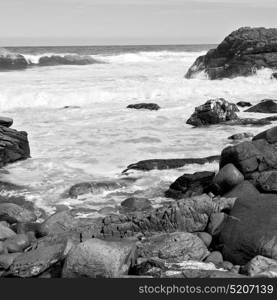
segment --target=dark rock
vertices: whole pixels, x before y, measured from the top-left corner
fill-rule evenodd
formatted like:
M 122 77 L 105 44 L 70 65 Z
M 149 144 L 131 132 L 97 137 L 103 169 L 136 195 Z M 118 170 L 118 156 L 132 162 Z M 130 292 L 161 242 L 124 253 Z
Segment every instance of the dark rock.
M 143 171 L 149 171 L 155 169 L 161 170 L 168 169 L 176 169 L 191 164 L 198 164 L 202 165 L 208 163 L 216 162 L 220 160 L 220 156 L 209 156 L 211 157 L 202 158 L 198 158 L 176 159 L 156 159 L 146 160 L 140 161 L 134 164 L 129 165 L 126 170 L 125 170 L 121 173 L 125 173 L 131 169 Z
M 13 122 L 13 119 L 5 117 L 0 117 L 0 125 L 3 126 L 8 127 L 12 126 Z
M 209 247 L 212 241 L 212 237 L 209 233 L 205 232 L 197 232 L 196 235 L 201 239 L 202 239 L 206 246 Z
M 246 112 L 264 113 L 277 113 L 277 104 L 276 100 L 268 99 L 263 99 L 259 104 L 255 105 L 252 107 L 246 110 Z M 277 55 L 277 52 L 276 53 Z
M 62 276 L 65 278 L 82 278 L 80 277 L 97 278 L 101 277 L 108 278 L 115 278 L 128 273 L 129 269 L 134 263 L 136 256 L 136 247 L 135 243 L 126 241 L 116 242 L 111 241 L 109 242 L 97 239 L 90 239 L 83 243 L 81 243 L 74 248 L 71 249 L 65 261 Z
M 228 139 L 234 140 L 238 140 L 247 139 L 253 137 L 253 134 L 251 133 L 243 132 L 245 133 L 240 133 L 232 135 L 233 136 L 228 137 Z
M 19 70 L 27 68 L 28 64 L 26 60 L 23 56 L 19 54 L 15 54 L 7 52 L 5 53 L 0 53 L 0 69 L 1 71 L 14 70 Z
M 30 252 L 25 252 L 17 256 L 10 267 L 9 273 L 13 276 L 26 278 L 29 277 L 33 277 L 39 275 L 53 265 L 60 261 L 64 259 L 65 255 L 66 244 L 62 243 L 63 244 L 58 244 L 45 247 L 40 247 L 34 250 L 28 251 Z
M 261 120 L 270 121 L 268 122 L 277 121 L 277 115 L 273 115 L 275 116 L 266 117 L 261 119 Z
M 197 172 L 193 174 L 185 174 L 178 178 L 177 178 L 175 182 L 171 184 L 169 189 L 165 193 L 166 197 L 174 198 L 175 199 L 179 199 L 183 197 L 187 197 L 204 194 L 204 193 L 208 193 L 213 190 L 212 189 L 213 185 L 213 181 L 215 174 L 214 172 L 202 171 L 204 172 Z
M 249 102 L 243 101 L 241 101 L 236 104 L 236 105 L 240 107 L 250 107 L 253 105 Z
M 146 210 L 150 208 L 151 208 L 151 201 L 145 198 L 132 197 L 125 200 L 121 203 L 121 206 L 128 210 L 133 211 L 137 211 Z
M 168 262 L 180 262 L 189 260 L 193 260 L 202 261 L 209 255 L 209 251 L 203 241 L 196 235 L 191 233 L 183 232 L 176 232 L 168 234 L 161 234 L 150 237 L 148 241 L 144 241 L 142 248 L 140 251 L 140 256 L 151 257 L 158 257 L 167 261 Z
M 238 118 L 240 119 L 228 121 L 222 124 L 225 124 L 223 125 L 236 126 L 261 126 L 270 125 L 271 123 L 271 121 L 266 118 L 261 119 L 247 118 Z
M 246 199 L 244 200 L 251 199 L 257 199 L 260 197 L 260 193 L 253 184 L 248 181 L 245 181 L 243 182 L 232 189 L 231 191 L 224 195 L 224 197 L 229 198 Z
M 33 232 L 35 237 L 39 238 L 40 236 L 41 238 L 41 225 L 40 223 L 24 222 L 18 222 L 20 223 L 16 223 L 14 227 L 13 227 L 15 231 L 18 234 L 25 234 L 29 232 Z
M 221 212 L 222 213 L 215 213 L 211 214 L 210 219 L 208 225 L 207 231 L 213 236 L 217 236 L 220 232 L 224 226 L 228 217 L 226 214 Z
M 12 237 L 15 235 L 15 232 L 8 227 L 4 225 L 0 224 L 0 241 L 2 241 Z
M 277 126 L 276 126 L 260 133 L 253 138 L 253 140 L 265 139 L 268 143 L 273 144 L 277 143 Z
M 277 221 L 276 217 L 277 211 L 277 195 L 261 195 L 257 198 L 252 198 L 244 197 L 237 200 L 223 228 L 220 233 L 219 244 L 222 248 L 222 252 L 224 259 L 236 264 L 243 265 L 259 254 L 273 259 L 277 259 Z
M 155 110 L 159 110 L 160 108 L 160 106 L 154 103 L 139 103 L 137 104 L 131 104 L 127 106 L 127 108 L 136 109 L 140 109 Z
M 85 182 L 73 185 L 70 189 L 69 192 L 69 196 L 73 198 L 75 198 L 81 195 L 90 193 L 92 194 L 96 194 L 101 193 L 105 191 L 109 191 L 119 189 L 127 185 L 123 182 L 125 181 L 118 181 L 120 180 L 117 181 L 97 181 Z
M 230 146 L 226 148 L 222 151 L 220 163 L 220 168 L 223 168 L 226 164 L 232 163 L 245 177 L 247 180 L 247 175 L 256 171 L 260 172 L 270 170 L 276 168 L 277 164 L 277 149 L 266 141 L 264 140 L 256 140 L 252 142 L 246 141 L 234 146 Z
M 69 55 L 62 56 L 58 55 L 44 56 L 41 57 L 38 62 L 39 66 L 47 66 L 66 65 L 88 65 L 97 63 L 101 62 L 94 59 L 90 56 L 82 56 L 71 54 L 67 54 Z
M 271 77 L 273 79 L 277 79 L 277 73 L 273 73 Z
M 2 221 L 6 221 L 10 223 L 23 222 L 31 222 L 36 220 L 36 215 L 31 211 L 12 203 L 1 203 L 0 206 L 0 220 Z
M 277 260 L 270 259 L 270 258 L 259 255 L 255 257 L 242 268 L 241 271 L 242 273 L 252 277 L 277 277 Z
M 30 156 L 30 152 L 29 145 L 27 137 L 27 133 L 23 131 L 17 131 L 13 129 L 4 126 L 0 126 L 0 167 L 2 167 L 7 164 L 10 163 L 20 160 L 29 158 Z M 1 62 L 0 65 L 1 67 Z
M 218 266 L 222 265 L 223 261 L 223 257 L 221 253 L 218 251 L 214 251 L 209 254 L 209 255 L 205 260 L 206 263 L 212 263 L 217 266 Z
M 8 239 L 4 242 L 4 247 L 6 248 L 9 253 L 15 253 L 22 252 L 28 247 L 31 245 L 31 241 L 29 236 L 26 234 L 18 234 Z
M 77 109 L 82 108 L 80 106 L 70 105 L 68 106 L 64 106 L 63 109 Z
M 202 126 L 216 124 L 238 119 L 236 112 L 239 111 L 236 105 L 227 101 L 222 98 L 213 99 L 209 100 L 203 105 L 201 105 L 195 108 L 195 111 L 187 121 L 186 123 L 195 126 Z
M 10 269 L 8 268 L 12 265 L 13 261 L 22 253 L 10 253 L 8 254 L 1 254 L 0 257 L 0 269 L 4 269 L 5 270 Z
M 250 76 L 258 70 L 264 68 L 277 68 L 277 29 L 256 28 L 244 27 L 233 32 L 228 36 L 224 40 L 216 49 L 212 49 L 205 55 L 198 58 L 190 68 L 186 74 L 186 78 L 192 78 L 199 73 L 204 71 L 210 79 L 214 79 L 231 78 L 239 76 Z
M 244 181 L 244 177 L 238 169 L 232 164 L 228 164 L 221 168 L 214 178 L 213 181 L 216 187 L 217 187 L 220 194 L 223 194 L 231 190 L 231 189 L 239 184 Z

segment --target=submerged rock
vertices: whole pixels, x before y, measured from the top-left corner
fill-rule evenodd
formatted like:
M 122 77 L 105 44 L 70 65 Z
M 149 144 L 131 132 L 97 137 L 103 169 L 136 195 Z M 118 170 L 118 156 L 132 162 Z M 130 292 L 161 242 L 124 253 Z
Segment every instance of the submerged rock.
M 140 103 L 136 104 L 131 104 L 127 106 L 127 108 L 134 109 L 140 109 L 155 110 L 159 110 L 160 108 L 161 107 L 157 104 L 153 103 Z
M 186 78 L 192 78 L 201 72 L 205 72 L 210 79 L 216 79 L 231 78 L 239 76 L 250 76 L 258 70 L 264 68 L 277 68 L 277 29 L 256 28 L 244 27 L 233 32 L 223 40 L 216 49 L 209 50 L 206 55 L 199 57 L 190 68 L 186 74 Z
M 201 105 L 195 108 L 195 111 L 187 121 L 186 123 L 195 126 L 202 126 L 221 123 L 233 120 L 237 120 L 238 118 L 237 114 L 235 113 L 239 111 L 235 104 L 229 102 L 222 98 L 213 99 L 209 100 L 203 105 Z
M 92 278 L 116 278 L 128 273 L 129 269 L 134 263 L 136 256 L 136 245 L 132 242 L 123 241 L 119 242 L 109 241 L 105 241 L 97 239 L 91 239 L 81 243 L 74 248 L 71 249 L 65 261 L 62 276 L 65 278 L 79 278 L 83 277 Z
M 259 103 L 257 105 L 253 106 L 245 111 L 246 112 L 264 113 L 277 113 L 277 100 L 268 99 L 264 99 Z M 277 56 L 277 51 L 276 54 Z
M 177 199 L 208 193 L 213 190 L 213 181 L 215 174 L 216 173 L 212 172 L 205 171 L 203 172 L 197 172 L 193 174 L 185 174 L 178 178 L 177 178 L 175 182 L 171 184 L 169 189 L 165 193 L 166 197 Z
M 7 164 L 10 163 L 20 160 L 29 158 L 30 156 L 30 152 L 29 143 L 27 137 L 27 133 L 23 131 L 17 131 L 13 129 L 8 128 L 4 126 L 0 126 L 0 167 L 2 167 Z
M 153 159 L 140 161 L 134 164 L 129 165 L 122 173 L 126 173 L 128 171 L 134 169 L 132 170 L 149 171 L 155 169 L 159 170 L 170 169 L 176 169 L 191 164 L 203 164 L 215 162 L 219 162 L 220 156 L 216 155 L 217 156 L 212 156 L 204 158 L 196 158 L 174 159 Z
M 242 107 L 251 107 L 252 105 L 250 102 L 242 101 L 239 102 L 235 105 Z

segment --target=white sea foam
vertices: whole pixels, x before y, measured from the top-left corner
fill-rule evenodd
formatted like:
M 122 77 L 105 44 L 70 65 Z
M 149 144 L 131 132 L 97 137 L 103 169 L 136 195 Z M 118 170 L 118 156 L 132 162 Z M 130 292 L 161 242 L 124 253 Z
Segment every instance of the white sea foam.
M 0 109 L 3 114 L 14 118 L 14 128 L 28 131 L 30 143 L 32 159 L 7 166 L 8 174 L 2 175 L 3 179 L 29 187 L 28 196 L 41 207 L 50 206 L 59 203 L 64 203 L 78 208 L 82 203 L 67 199 L 60 199 L 63 192 L 77 182 L 106 178 L 119 178 L 121 172 L 128 165 L 144 159 L 159 158 L 178 158 L 201 157 L 219 154 L 224 147 L 229 144 L 228 136 L 243 131 L 258 133 L 262 129 L 256 128 L 213 126 L 208 131 L 204 128 L 193 129 L 185 123 L 196 106 L 213 97 L 223 97 L 232 102 L 243 100 L 255 103 L 264 98 L 275 98 L 277 91 L 277 82 L 271 79 L 272 70 L 263 69 L 253 76 L 211 81 L 202 74 L 191 80 L 184 79 L 185 72 L 201 52 L 182 52 L 163 51 L 159 52 L 142 52 L 112 55 L 94 55 L 94 59 L 100 59 L 108 63 L 83 66 L 64 66 L 37 68 L 32 68 L 22 71 L 0 73 Z M 191 165 L 179 170 L 156 171 L 140 174 L 133 174 L 139 179 L 120 194 L 91 196 L 80 201 L 91 208 L 99 208 L 108 205 L 114 205 L 133 193 L 148 197 L 155 203 L 162 201 L 164 191 L 174 179 L 186 172 L 190 173 L 202 170 L 217 170 L 217 164 L 202 165 Z M 160 105 L 162 109 L 158 111 L 140 111 L 126 109 L 126 105 L 137 102 L 154 102 Z M 66 105 L 82 106 L 80 109 L 59 109 Z M 29 59 L 35 64 L 40 57 L 28 55 Z M 250 114 L 253 118 L 259 116 Z

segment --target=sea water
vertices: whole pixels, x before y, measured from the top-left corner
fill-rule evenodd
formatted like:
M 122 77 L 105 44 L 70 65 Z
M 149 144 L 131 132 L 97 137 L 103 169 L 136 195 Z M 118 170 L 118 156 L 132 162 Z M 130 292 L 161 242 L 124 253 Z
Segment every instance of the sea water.
M 22 191 L 12 192 L 22 195 L 51 214 L 60 205 L 65 205 L 72 209 L 80 210 L 79 216 L 94 216 L 100 208 L 108 206 L 115 207 L 123 200 L 132 195 L 149 198 L 155 206 L 166 200 L 163 195 L 170 183 L 183 174 L 204 170 L 217 171 L 219 164 L 191 165 L 175 170 L 169 170 L 145 172 L 131 172 L 130 177 L 136 179 L 126 187 L 116 191 L 84 195 L 75 199 L 67 198 L 64 193 L 74 184 L 87 181 L 116 179 L 125 178 L 121 173 L 128 165 L 145 159 L 188 158 L 203 157 L 219 154 L 230 142 L 227 137 L 238 132 L 251 132 L 255 134 L 270 127 L 214 126 L 207 128 L 193 128 L 185 123 L 196 107 L 211 98 L 222 97 L 231 102 L 249 101 L 254 104 L 265 98 L 277 98 L 277 81 L 270 79 L 272 71 L 265 69 L 250 77 L 209 81 L 204 74 L 189 80 L 184 78 L 186 71 L 199 55 L 205 54 L 213 45 L 185 45 L 181 46 L 52 47 L 15 48 L 7 50 L 23 54 L 32 66 L 25 71 L 0 72 L 0 107 L 1 115 L 14 118 L 13 128 L 27 131 L 31 150 L 31 159 L 7 165 L 1 173 L 1 181 L 7 181 L 24 187 Z M 40 56 L 58 55 L 63 56 L 68 54 L 89 55 L 99 62 L 91 65 L 74 66 L 64 65 L 43 67 L 37 66 Z M 158 111 L 134 110 L 125 108 L 129 104 L 141 102 L 155 102 L 162 108 Z M 267 115 L 240 112 L 240 116 L 261 118 Z M 66 109 L 63 106 L 78 106 Z

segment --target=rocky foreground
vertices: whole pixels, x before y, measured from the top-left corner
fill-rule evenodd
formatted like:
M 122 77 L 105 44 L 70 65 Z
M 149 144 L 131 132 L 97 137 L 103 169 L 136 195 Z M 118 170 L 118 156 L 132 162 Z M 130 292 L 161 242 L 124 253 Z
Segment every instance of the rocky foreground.
M 233 32 L 223 40 L 216 49 L 211 49 L 206 55 L 198 57 L 186 74 L 186 78 L 192 78 L 201 72 L 205 72 L 211 80 L 215 79 L 232 78 L 239 76 L 249 76 L 254 74 L 258 70 L 264 68 L 277 69 L 277 29 L 256 28 L 244 27 Z M 272 75 L 274 79 L 277 77 L 276 73 Z
M 157 160 L 143 161 L 130 165 L 124 173 L 132 169 L 148 171 L 154 168 L 159 169 L 178 168 L 188 163 L 204 163 L 218 161 L 220 170 L 216 173 L 205 171 L 181 175 L 164 194 L 172 200 L 154 209 L 148 199 L 132 197 L 123 201 L 120 215 L 106 211 L 106 217 L 91 219 L 77 219 L 70 210 L 59 211 L 41 221 L 42 214 L 32 204 L 19 197 L 0 197 L 0 277 L 42 278 L 119 277 L 130 278 L 138 276 L 171 278 L 228 277 L 277 277 L 277 127 L 273 127 L 253 137 L 244 133 L 230 137 L 236 143 L 224 149 L 219 156 L 195 159 Z M 194 126 L 206 126 L 240 120 L 237 115 L 238 108 L 224 99 L 213 99 L 196 109 L 188 123 Z M 30 157 L 30 152 L 26 133 L 7 128 L 13 123 L 5 118 L 0 119 L 1 165 Z M 89 182 L 77 184 L 69 189 L 68 196 L 75 198 L 82 194 L 110 190 L 125 186 L 128 181 L 128 179 L 102 182 Z

